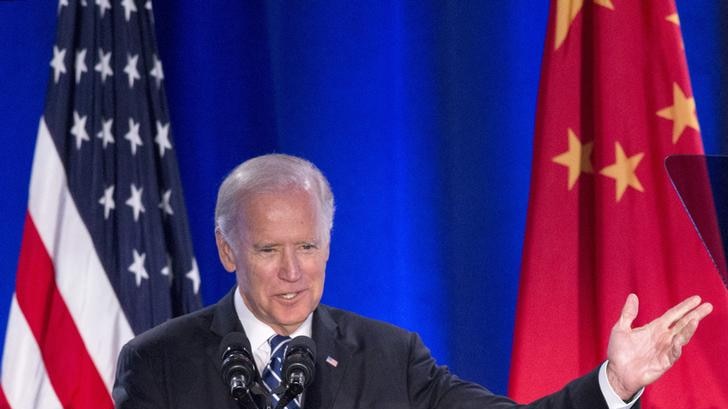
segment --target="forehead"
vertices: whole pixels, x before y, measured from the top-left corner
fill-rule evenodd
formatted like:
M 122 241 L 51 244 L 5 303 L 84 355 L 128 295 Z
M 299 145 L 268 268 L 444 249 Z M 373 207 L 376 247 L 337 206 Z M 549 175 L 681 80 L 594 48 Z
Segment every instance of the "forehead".
M 293 228 L 297 226 L 312 225 L 318 224 L 320 213 L 318 203 L 314 195 L 309 192 L 299 188 L 293 188 L 284 190 L 264 191 L 251 194 L 247 197 L 243 198 L 240 209 L 244 228 L 248 230 L 258 230 L 275 227 L 284 227 Z

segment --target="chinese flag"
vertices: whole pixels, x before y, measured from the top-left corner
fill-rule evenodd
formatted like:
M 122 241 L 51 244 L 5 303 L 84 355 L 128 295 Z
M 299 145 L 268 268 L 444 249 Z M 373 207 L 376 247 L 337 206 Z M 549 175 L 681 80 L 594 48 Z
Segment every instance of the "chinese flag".
M 570 380 L 593 369 L 606 359 L 606 344 L 628 293 L 635 292 L 640 298 L 640 310 L 636 325 L 644 325 L 686 297 L 698 293 L 716 309 L 706 318 L 674 367 L 645 391 L 642 408 L 728 408 L 728 297 L 720 276 L 671 185 L 664 166 L 666 156 L 681 153 L 703 153 L 693 94 L 691 90 L 677 11 L 673 0 L 552 0 L 538 102 L 531 187 L 511 372 L 510 393 L 518 401 L 529 401 L 562 387 Z

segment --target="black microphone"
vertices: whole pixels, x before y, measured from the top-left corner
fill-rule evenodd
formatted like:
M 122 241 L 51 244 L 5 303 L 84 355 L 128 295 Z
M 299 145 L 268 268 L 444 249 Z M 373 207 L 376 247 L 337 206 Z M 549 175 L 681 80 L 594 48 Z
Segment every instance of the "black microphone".
M 229 392 L 237 401 L 249 395 L 249 391 L 257 373 L 256 367 L 250 352 L 250 343 L 243 333 L 239 332 L 233 332 L 226 335 L 221 342 L 219 349 L 219 354 L 221 361 L 221 372 L 224 383 L 229 387 Z
M 315 373 L 315 368 L 316 346 L 312 338 L 304 336 L 299 336 L 292 339 L 287 346 L 282 371 L 282 381 L 285 391 L 277 404 L 276 409 L 282 409 L 292 400 L 303 392 L 313 381 Z

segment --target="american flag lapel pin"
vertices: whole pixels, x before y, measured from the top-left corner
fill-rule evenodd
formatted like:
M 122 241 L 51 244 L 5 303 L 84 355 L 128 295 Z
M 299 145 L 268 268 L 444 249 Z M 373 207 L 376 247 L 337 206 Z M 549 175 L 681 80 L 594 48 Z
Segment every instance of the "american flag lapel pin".
M 325 361 L 334 368 L 338 366 L 338 361 L 330 356 L 327 356 L 326 360 Z

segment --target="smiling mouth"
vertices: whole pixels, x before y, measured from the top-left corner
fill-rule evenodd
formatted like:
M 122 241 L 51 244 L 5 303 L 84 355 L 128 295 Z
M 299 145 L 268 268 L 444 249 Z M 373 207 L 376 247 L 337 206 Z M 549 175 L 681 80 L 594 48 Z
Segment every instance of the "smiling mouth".
M 292 292 L 288 293 L 280 294 L 277 296 L 285 300 L 292 300 L 298 296 L 303 291 L 298 291 L 300 292 Z

